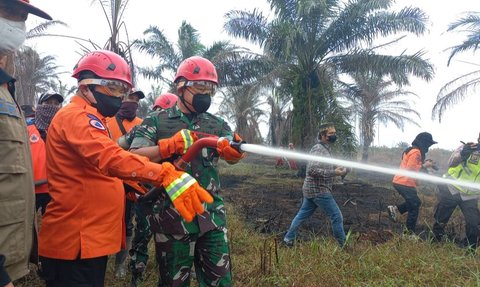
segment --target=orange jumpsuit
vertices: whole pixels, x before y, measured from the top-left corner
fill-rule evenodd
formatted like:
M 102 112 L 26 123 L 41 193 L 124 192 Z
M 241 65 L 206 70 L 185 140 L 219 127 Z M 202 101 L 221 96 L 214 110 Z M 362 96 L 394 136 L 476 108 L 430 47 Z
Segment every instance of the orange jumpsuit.
M 151 162 L 146 158 L 125 151 L 109 138 L 105 125 L 105 119 L 84 99 L 77 95 L 72 98 L 70 103 L 59 111 L 51 123 L 47 140 L 47 174 L 50 194 L 52 198 L 42 221 L 42 228 L 39 235 L 39 255 L 49 258 L 68 260 L 94 258 L 118 252 L 121 246 L 124 208 L 124 194 L 121 180 L 115 177 L 151 182 L 156 185 L 161 185 L 161 166 Z
M 39 182 L 47 179 L 46 162 L 46 154 L 45 143 L 41 137 L 40 134 L 35 125 L 31 124 L 27 126 L 29 136 L 29 141 L 31 150 L 33 167 L 34 175 L 34 181 Z M 35 194 L 48 193 L 48 187 L 47 183 L 40 185 L 35 185 Z
M 415 171 L 419 171 L 422 166 L 422 161 L 421 154 L 420 150 L 416 148 L 412 148 L 407 154 L 403 154 L 402 160 L 399 168 L 404 170 Z M 417 185 L 417 180 L 406 176 L 395 175 L 392 183 L 415 188 Z

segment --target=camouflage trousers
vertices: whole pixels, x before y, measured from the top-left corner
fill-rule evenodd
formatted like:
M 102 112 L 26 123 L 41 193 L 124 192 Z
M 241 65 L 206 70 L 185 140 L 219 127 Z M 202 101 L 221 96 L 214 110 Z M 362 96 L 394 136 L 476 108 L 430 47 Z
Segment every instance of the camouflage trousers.
M 160 274 L 159 286 L 190 286 L 190 282 L 192 267 L 194 264 L 196 276 L 199 286 L 233 286 L 231 271 L 231 267 L 230 254 L 226 227 L 220 227 L 202 234 L 174 235 L 159 233 L 154 233 L 157 260 Z
M 151 213 L 152 205 L 150 202 L 141 202 L 143 203 L 136 202 L 134 206 L 136 224 L 134 230 L 134 236 L 132 242 L 132 247 L 129 251 L 131 258 L 129 264 L 129 268 L 132 273 L 143 273 L 148 261 L 148 244 L 152 237 L 152 233 L 150 229 L 150 225 L 146 214 Z

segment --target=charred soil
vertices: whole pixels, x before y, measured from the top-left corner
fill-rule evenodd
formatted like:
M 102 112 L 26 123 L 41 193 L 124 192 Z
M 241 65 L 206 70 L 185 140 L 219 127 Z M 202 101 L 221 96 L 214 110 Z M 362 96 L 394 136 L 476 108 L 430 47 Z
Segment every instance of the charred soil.
M 228 172 L 221 175 L 222 187 L 222 194 L 226 203 L 232 205 L 238 214 L 244 217 L 246 222 L 259 232 L 277 235 L 279 239 L 284 235 L 301 204 L 303 178 L 298 178 L 295 171 L 284 169 L 274 169 L 275 161 L 263 158 L 249 158 L 250 163 L 265 167 L 256 169 L 255 172 L 234 174 Z M 395 234 L 401 234 L 406 214 L 396 223 L 391 221 L 387 212 L 387 205 L 402 203 L 403 199 L 393 188 L 391 184 L 392 176 L 374 173 L 362 172 L 353 172 L 342 181 L 338 181 L 334 186 L 332 193 L 343 214 L 346 233 L 350 230 L 356 235 L 359 240 L 365 240 L 375 243 L 382 243 L 388 241 Z M 436 202 L 435 189 L 427 184 L 419 189 L 419 195 L 422 201 L 419 219 L 417 225 L 417 233 L 424 239 L 428 237 L 430 228 L 433 223 L 433 210 Z M 300 228 L 298 240 L 310 240 L 314 235 L 331 236 L 331 228 L 328 217 L 318 209 Z M 452 238 L 460 239 L 462 231 L 461 218 L 455 217 L 446 229 Z

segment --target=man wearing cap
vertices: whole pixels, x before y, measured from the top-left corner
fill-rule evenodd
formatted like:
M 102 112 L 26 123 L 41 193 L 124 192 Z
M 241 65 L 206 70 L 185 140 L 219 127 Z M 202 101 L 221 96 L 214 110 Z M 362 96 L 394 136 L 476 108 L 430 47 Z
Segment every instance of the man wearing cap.
M 28 140 L 26 124 L 15 98 L 15 89 L 14 84 L 15 80 L 8 73 L 12 74 L 11 63 L 7 65 L 11 60 L 12 55 L 24 42 L 26 35 L 25 22 L 29 13 L 51 20 L 49 15 L 37 8 L 29 4 L 27 0 L 5 0 L 0 2 L 0 159 L 0 286 L 13 286 L 12 281 L 22 277 L 28 273 L 28 263 L 34 235 L 34 191 L 32 166 L 29 145 L 25 144 Z
M 116 116 L 107 119 L 107 125 L 111 138 L 116 142 L 123 135 L 129 132 L 134 126 L 139 125 L 142 121 L 142 119 L 136 116 L 139 103 L 139 101 L 145 97 L 144 92 L 140 91 L 134 91 L 123 99 L 119 111 L 114 115 Z M 127 194 L 125 208 L 126 240 L 126 248 L 122 248 L 122 250 L 116 254 L 115 263 L 115 276 L 118 278 L 122 278 L 126 276 L 125 261 L 127 256 L 127 252 L 130 248 L 132 240 L 133 231 L 132 218 L 132 213 L 133 201 L 136 199 L 134 191 L 132 187 L 126 183 L 124 183 L 124 189 Z
M 48 128 L 54 116 L 58 111 L 61 107 L 64 100 L 63 96 L 55 92 L 48 92 L 41 95 L 38 101 L 35 114 L 35 124 L 43 140 L 46 142 Z
M 394 222 L 398 221 L 399 214 L 408 213 L 406 224 L 407 232 L 414 235 L 421 202 L 421 201 L 417 194 L 417 183 L 416 179 L 401 175 L 395 175 L 393 179 L 393 185 L 399 194 L 403 197 L 405 201 L 398 205 L 390 205 L 387 207 L 390 217 Z M 412 145 L 405 150 L 402 155 L 402 160 L 399 168 L 403 170 L 415 171 L 417 172 L 422 169 L 433 168 L 433 160 L 425 160 L 425 157 L 428 152 L 430 146 L 437 143 L 433 139 L 431 134 L 427 132 L 423 132 L 418 134 L 412 143 Z

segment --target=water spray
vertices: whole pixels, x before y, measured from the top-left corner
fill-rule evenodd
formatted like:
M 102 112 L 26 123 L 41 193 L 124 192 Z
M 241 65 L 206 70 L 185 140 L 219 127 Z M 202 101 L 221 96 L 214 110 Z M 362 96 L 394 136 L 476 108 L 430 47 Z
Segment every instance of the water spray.
M 340 166 L 386 174 L 407 176 L 412 178 L 435 183 L 455 185 L 472 189 L 476 189 L 470 193 L 480 194 L 480 184 L 470 182 L 451 179 L 430 175 L 424 173 L 392 168 L 378 166 L 333 158 L 317 156 L 296 152 L 272 148 L 253 144 L 242 143 L 238 146 L 241 151 L 274 157 L 285 157 L 300 160 L 321 162 Z

